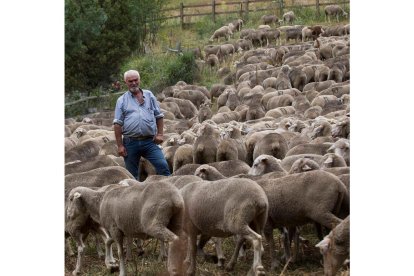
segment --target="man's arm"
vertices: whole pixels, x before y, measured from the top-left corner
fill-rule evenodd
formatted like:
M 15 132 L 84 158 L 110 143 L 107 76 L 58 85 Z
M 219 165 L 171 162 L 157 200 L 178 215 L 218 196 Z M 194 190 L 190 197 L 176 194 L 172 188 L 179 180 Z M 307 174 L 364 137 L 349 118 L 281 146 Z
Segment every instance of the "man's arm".
M 159 144 L 163 143 L 164 140 L 163 135 L 163 117 L 156 119 L 157 130 L 157 134 L 156 135 L 154 138 L 154 142 L 157 144 Z
M 115 123 L 114 126 L 114 130 L 116 141 L 118 148 L 118 154 L 121 156 L 127 156 L 127 152 L 126 149 L 123 144 L 122 139 L 122 127 L 118 124 Z

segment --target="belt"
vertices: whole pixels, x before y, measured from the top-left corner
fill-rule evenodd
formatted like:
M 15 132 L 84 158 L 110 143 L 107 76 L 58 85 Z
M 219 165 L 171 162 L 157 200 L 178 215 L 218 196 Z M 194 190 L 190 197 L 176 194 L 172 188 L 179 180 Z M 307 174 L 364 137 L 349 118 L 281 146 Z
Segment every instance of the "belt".
M 154 136 L 128 136 L 125 138 L 129 138 L 133 140 L 140 140 L 153 139 Z

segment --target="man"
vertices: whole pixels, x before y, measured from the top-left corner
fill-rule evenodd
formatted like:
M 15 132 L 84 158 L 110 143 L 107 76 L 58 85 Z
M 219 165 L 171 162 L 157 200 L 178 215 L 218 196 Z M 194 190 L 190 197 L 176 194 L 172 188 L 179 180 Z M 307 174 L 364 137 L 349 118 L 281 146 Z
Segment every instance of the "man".
M 159 145 L 163 142 L 163 114 L 155 97 L 150 90 L 143 90 L 139 87 L 140 83 L 140 76 L 137 70 L 130 70 L 124 73 L 124 80 L 129 90 L 117 99 L 113 123 L 118 150 L 119 155 L 124 157 L 125 164 L 128 171 L 138 180 L 138 166 L 141 156 L 145 158 L 155 167 L 157 174 L 166 176 L 170 175 L 168 164 Z

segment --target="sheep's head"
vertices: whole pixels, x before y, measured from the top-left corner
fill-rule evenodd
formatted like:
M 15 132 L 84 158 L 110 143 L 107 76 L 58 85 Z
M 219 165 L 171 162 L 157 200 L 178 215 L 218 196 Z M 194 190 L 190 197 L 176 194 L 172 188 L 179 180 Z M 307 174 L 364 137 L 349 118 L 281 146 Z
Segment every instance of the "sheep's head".
M 89 214 L 86 209 L 83 203 L 81 192 L 79 189 L 75 188 L 69 194 L 67 202 L 66 215 L 66 222 L 68 226 L 67 228 L 70 234 L 73 231 L 77 231 L 80 227 L 86 223 L 89 217 Z
M 248 174 L 251 175 L 262 175 L 269 172 L 276 171 L 281 168 L 281 160 L 280 160 L 273 156 L 264 154 L 259 156 L 258 156 L 254 161 L 252 166 Z
M 308 158 L 300 158 L 293 163 L 289 172 L 289 174 L 299 173 L 313 170 L 317 170 L 320 169 L 320 166 L 314 161 Z
M 314 246 L 319 248 L 321 253 L 323 257 L 324 269 L 324 275 L 335 275 L 336 273 L 342 265 L 345 260 L 347 256 L 348 255 L 337 249 L 340 245 L 335 243 L 334 240 L 327 236 L 320 242 L 316 245 Z

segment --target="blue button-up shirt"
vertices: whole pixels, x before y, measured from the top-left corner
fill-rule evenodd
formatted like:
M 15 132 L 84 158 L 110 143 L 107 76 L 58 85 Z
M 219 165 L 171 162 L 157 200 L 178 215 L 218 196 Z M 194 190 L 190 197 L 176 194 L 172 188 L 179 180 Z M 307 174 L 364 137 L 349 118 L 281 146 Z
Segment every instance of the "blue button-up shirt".
M 122 126 L 122 134 L 128 137 L 135 136 L 154 136 L 157 132 L 156 119 L 164 117 L 164 115 L 161 111 L 158 103 L 151 91 L 139 89 L 143 92 L 144 103 L 140 104 L 133 94 L 129 91 L 126 92 L 118 98 L 116 105 L 113 123 L 118 124 Z

